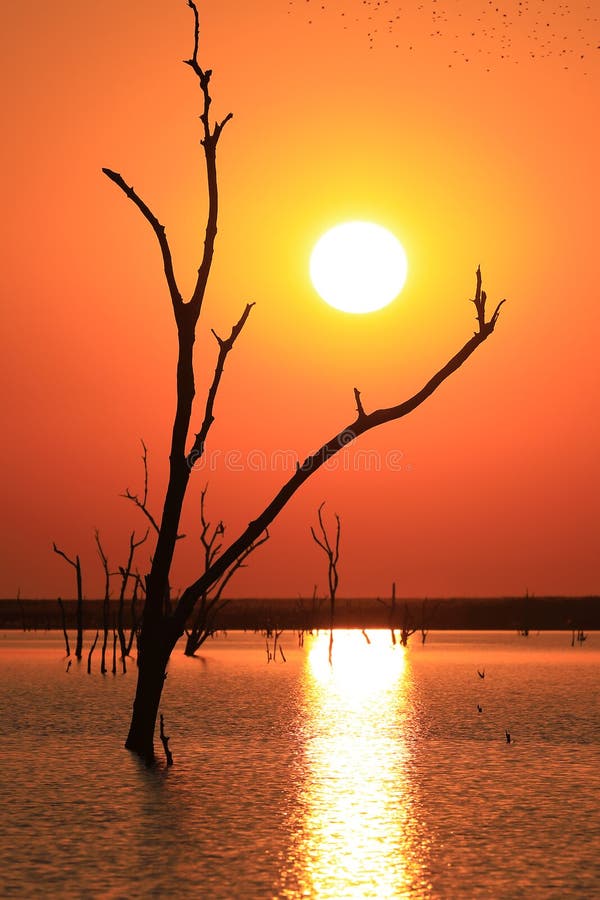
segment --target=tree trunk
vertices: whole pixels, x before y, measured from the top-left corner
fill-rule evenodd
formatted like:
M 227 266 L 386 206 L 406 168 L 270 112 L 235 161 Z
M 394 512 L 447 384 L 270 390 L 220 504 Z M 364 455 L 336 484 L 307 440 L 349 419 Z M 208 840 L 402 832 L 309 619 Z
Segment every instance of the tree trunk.
M 78 555 L 76 558 L 77 599 L 76 615 L 77 633 L 75 655 L 79 663 L 82 659 L 83 643 L 83 604 L 82 581 L 80 561 Z
M 155 761 L 154 746 L 154 734 L 161 697 L 166 675 L 166 668 L 175 642 L 165 632 L 168 624 L 163 620 L 161 627 L 150 629 L 146 627 L 138 658 L 138 678 L 131 722 L 125 748 L 134 752 L 145 760 L 149 766 Z
M 194 49 L 191 59 L 185 60 L 198 78 L 203 97 L 201 116 L 208 194 L 208 210 L 202 256 L 195 288 L 189 301 L 184 301 L 177 284 L 165 229 L 147 205 L 119 173 L 107 168 L 102 170 L 136 206 L 150 225 L 158 241 L 178 332 L 177 401 L 171 441 L 169 478 L 160 525 L 158 535 L 150 572 L 146 579 L 146 600 L 139 639 L 138 680 L 132 719 L 126 746 L 151 763 L 154 759 L 153 736 L 170 653 L 184 630 L 198 600 L 215 586 L 232 567 L 236 567 L 305 481 L 350 442 L 375 427 L 404 417 L 423 403 L 474 351 L 493 332 L 503 300 L 498 304 L 490 320 L 485 322 L 486 293 L 482 290 L 481 273 L 477 268 L 475 302 L 479 331 L 413 396 L 398 405 L 366 413 L 358 389 L 354 389 L 358 417 L 304 461 L 265 508 L 193 584 L 186 588 L 171 615 L 165 610 L 171 567 L 183 504 L 193 464 L 203 455 L 208 432 L 214 419 L 213 409 L 226 358 L 248 317 L 252 304 L 247 304 L 244 313 L 226 341 L 213 332 L 219 345 L 219 356 L 207 397 L 204 419 L 189 454 L 186 449 L 195 392 L 193 358 L 196 325 L 200 314 L 211 266 L 217 232 L 218 202 L 216 148 L 224 126 L 233 117 L 230 113 L 211 127 L 209 116 L 211 100 L 209 89 L 212 70 L 202 68 L 198 61 L 199 37 L 199 16 L 195 0 L 187 0 L 194 14 Z M 332 628 L 336 580 L 332 591 Z M 78 568 L 78 591 L 81 596 L 80 572 Z

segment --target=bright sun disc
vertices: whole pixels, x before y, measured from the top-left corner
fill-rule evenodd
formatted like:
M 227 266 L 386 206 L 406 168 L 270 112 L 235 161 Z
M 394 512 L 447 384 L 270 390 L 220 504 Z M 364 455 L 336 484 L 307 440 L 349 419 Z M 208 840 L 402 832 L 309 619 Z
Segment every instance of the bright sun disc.
M 366 313 L 380 309 L 390 303 L 401 291 L 407 276 L 407 259 L 402 245 L 388 230 L 376 224 L 355 221 L 338 225 L 326 232 L 315 245 L 310 260 L 310 276 L 317 293 L 331 306 L 339 310 L 352 313 Z

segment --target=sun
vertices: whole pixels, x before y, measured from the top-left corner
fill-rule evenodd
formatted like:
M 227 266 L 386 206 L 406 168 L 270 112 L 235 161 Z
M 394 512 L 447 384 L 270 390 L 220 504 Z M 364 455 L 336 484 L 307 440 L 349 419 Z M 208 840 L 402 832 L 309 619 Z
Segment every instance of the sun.
M 403 247 L 394 235 L 384 227 L 370 222 L 354 221 L 338 225 L 329 230 L 316 243 L 310 258 L 310 276 L 317 293 L 331 306 L 342 311 L 352 313 L 367 313 L 381 309 L 397 297 L 404 285 L 407 273 L 407 259 Z

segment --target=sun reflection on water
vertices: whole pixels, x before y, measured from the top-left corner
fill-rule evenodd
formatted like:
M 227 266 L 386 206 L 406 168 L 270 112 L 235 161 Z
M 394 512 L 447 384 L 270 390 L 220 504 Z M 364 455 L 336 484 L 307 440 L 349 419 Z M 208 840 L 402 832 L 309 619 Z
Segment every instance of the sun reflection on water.
M 395 898 L 428 896 L 428 886 L 423 876 L 427 844 L 414 816 L 414 785 L 407 767 L 410 760 L 410 744 L 407 740 L 410 670 L 404 647 L 392 646 L 388 632 L 369 632 L 370 645 L 359 632 L 335 631 L 332 665 L 328 661 L 328 633 L 312 636 L 306 659 L 305 684 L 307 721 L 304 742 L 305 788 L 301 800 L 302 818 L 297 823 L 291 865 L 303 896 L 323 898 Z M 298 896 L 297 889 L 279 896 Z

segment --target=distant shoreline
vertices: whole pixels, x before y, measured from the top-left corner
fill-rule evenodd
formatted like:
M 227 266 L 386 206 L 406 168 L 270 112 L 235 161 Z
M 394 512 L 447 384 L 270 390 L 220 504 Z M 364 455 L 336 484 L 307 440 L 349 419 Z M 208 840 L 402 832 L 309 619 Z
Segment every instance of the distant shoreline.
M 394 606 L 389 598 L 340 598 L 336 601 L 335 628 L 408 628 L 417 630 L 496 630 L 538 631 L 547 630 L 600 630 L 600 596 L 556 597 L 420 598 L 397 599 Z M 217 614 L 212 624 L 216 630 L 307 630 L 329 628 L 329 599 L 285 598 L 271 599 L 236 598 L 230 600 Z M 20 599 L 1 599 L 0 604 L 0 630 L 62 630 L 62 616 L 57 600 Z M 103 628 L 103 604 L 101 600 L 83 600 L 83 626 L 87 629 Z M 76 627 L 76 600 L 63 600 L 68 629 Z M 123 609 L 123 626 L 130 629 L 132 622 L 131 601 L 126 600 Z M 110 600 L 109 627 L 117 620 L 118 601 Z M 139 600 L 134 614 L 139 618 L 143 604 Z

